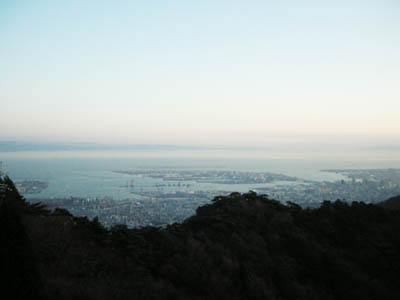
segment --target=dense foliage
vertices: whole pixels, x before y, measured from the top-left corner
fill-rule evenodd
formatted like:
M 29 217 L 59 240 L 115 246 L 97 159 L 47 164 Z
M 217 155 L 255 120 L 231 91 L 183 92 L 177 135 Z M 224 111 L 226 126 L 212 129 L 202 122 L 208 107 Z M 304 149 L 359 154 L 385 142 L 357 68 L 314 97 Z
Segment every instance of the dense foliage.
M 15 299 L 252 299 L 400 299 L 400 280 L 398 276 L 400 265 L 400 211 L 382 206 L 355 202 L 350 205 L 340 201 L 323 203 L 319 209 L 304 209 L 293 203 L 282 204 L 265 196 L 251 192 L 243 194 L 234 193 L 226 197 L 216 197 L 211 204 L 198 208 L 196 215 L 188 219 L 182 224 L 174 224 L 164 228 L 148 227 L 137 229 L 129 229 L 121 224 L 106 230 L 96 218 L 91 221 L 83 217 L 75 217 L 62 208 L 51 212 L 39 204 L 29 204 L 19 195 L 11 181 L 5 177 L 0 183 L 8 186 L 0 203 L 0 231 L 2 274 L 7 278 L 3 290 L 15 294 Z

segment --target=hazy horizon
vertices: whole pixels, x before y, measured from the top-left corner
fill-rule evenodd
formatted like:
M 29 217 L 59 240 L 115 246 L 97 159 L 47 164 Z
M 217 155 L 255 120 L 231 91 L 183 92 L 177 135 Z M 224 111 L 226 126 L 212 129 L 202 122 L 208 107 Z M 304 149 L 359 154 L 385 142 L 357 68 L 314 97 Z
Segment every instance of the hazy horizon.
M 94 151 L 115 151 L 123 153 L 128 151 L 163 151 L 192 151 L 196 152 L 201 151 L 252 151 L 268 153 L 283 153 L 308 152 L 316 154 L 319 153 L 325 153 L 331 155 L 334 153 L 342 155 L 358 153 L 364 155 L 367 153 L 373 154 L 373 152 L 390 152 L 393 157 L 400 148 L 400 143 L 392 140 L 335 140 L 308 140 L 304 139 L 298 140 L 288 139 L 286 140 L 282 139 L 280 140 L 273 140 L 269 144 L 264 146 L 247 144 L 238 145 L 230 144 L 169 144 L 151 143 L 147 144 L 129 143 L 112 143 L 90 142 L 70 142 L 66 141 L 62 142 L 50 141 L 20 140 L 0 140 L 0 153 L 13 152 L 26 152 L 37 151 L 46 152 L 61 151 L 68 156 L 64 151 L 88 151 L 94 154 Z
M 274 145 L 309 147 L 321 145 L 327 147 L 332 145 L 352 147 L 400 147 L 400 34 L 400 2 L 392 0 L 368 1 L 353 0 L 328 2 L 316 1 L 189 1 L 75 1 L 61 2 L 39 0 L 30 2 L 1 1 L 0 9 L 0 141 L 26 141 L 34 143 L 98 143 L 112 145 L 160 145 L 238 147 L 267 147 Z

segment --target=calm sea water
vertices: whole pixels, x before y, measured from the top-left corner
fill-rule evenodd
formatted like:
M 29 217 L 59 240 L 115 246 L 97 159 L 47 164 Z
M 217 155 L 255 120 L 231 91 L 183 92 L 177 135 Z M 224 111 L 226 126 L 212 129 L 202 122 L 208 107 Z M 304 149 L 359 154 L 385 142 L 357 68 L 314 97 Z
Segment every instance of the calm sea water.
M 190 151 L 56 151 L 6 152 L 0 153 L 0 161 L 3 161 L 3 172 L 7 172 L 13 180 L 35 179 L 49 181 L 49 187 L 40 194 L 26 196 L 30 198 L 87 197 L 112 197 L 116 199 L 132 198 L 130 191 L 125 185 L 133 178 L 128 175 L 114 173 L 113 170 L 150 170 L 165 169 L 204 170 L 229 170 L 279 173 L 309 180 L 326 181 L 335 181 L 343 178 L 340 174 L 320 172 L 324 169 L 358 169 L 381 168 L 400 168 L 400 153 L 393 151 L 331 152 L 320 152 L 316 153 L 304 152 L 239 151 L 212 150 Z M 195 183 L 183 190 L 209 190 L 246 191 L 253 188 L 267 185 L 234 185 L 200 184 Z M 160 180 L 146 178 L 135 178 L 135 187 L 144 191 L 152 189 Z

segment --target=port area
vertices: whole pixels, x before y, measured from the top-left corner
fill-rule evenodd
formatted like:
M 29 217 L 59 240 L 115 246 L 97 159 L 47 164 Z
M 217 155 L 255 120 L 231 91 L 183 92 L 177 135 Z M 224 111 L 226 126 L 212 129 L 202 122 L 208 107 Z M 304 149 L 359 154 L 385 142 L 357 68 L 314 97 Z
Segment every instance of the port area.
M 214 170 L 200 171 L 190 170 L 136 170 L 132 171 L 122 170 L 114 171 L 115 173 L 141 177 L 146 177 L 156 179 L 161 179 L 165 181 L 190 181 L 198 183 L 230 184 L 245 184 L 268 183 L 279 181 L 297 181 L 298 178 L 276 173 L 264 172 L 248 172 L 236 171 Z

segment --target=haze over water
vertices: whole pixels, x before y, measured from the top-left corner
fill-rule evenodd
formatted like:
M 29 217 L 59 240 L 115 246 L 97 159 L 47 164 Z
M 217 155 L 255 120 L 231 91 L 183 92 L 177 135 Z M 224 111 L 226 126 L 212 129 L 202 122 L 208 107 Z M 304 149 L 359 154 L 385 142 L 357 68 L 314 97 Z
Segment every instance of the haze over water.
M 3 162 L 3 168 L 14 180 L 35 179 L 49 181 L 49 187 L 41 193 L 36 195 L 29 195 L 30 198 L 85 197 L 112 197 L 116 199 L 132 198 L 128 190 L 122 188 L 132 178 L 128 175 L 112 173 L 112 171 L 121 170 L 215 170 L 280 173 L 286 175 L 314 181 L 333 181 L 342 179 L 343 175 L 332 173 L 320 172 L 324 169 L 358 169 L 381 168 L 400 168 L 400 158 L 397 151 L 372 151 L 337 153 L 321 152 L 317 153 L 305 152 L 277 152 L 256 150 L 250 151 L 224 150 L 154 150 L 152 151 L 42 151 L 20 152 L 4 152 L 0 154 L 0 158 Z M 186 190 L 206 190 L 247 191 L 258 186 L 268 186 L 268 184 L 221 185 L 215 184 L 195 184 Z M 146 179 L 135 179 L 137 185 L 145 189 L 151 189 L 158 181 Z

